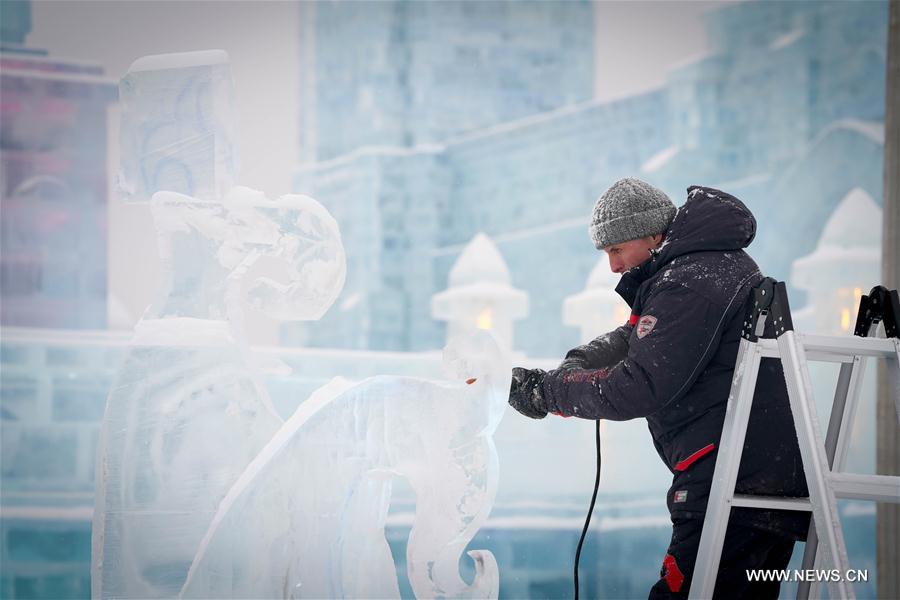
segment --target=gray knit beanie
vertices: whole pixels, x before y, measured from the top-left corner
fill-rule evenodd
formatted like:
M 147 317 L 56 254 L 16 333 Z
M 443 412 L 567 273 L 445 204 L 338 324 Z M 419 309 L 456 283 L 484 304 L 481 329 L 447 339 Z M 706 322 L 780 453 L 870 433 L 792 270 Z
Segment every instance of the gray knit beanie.
M 635 178 L 625 178 L 616 182 L 600 196 L 594 207 L 589 231 L 594 244 L 599 249 L 612 245 L 665 232 L 673 219 L 676 212 L 674 204 L 664 192 L 645 182 Z

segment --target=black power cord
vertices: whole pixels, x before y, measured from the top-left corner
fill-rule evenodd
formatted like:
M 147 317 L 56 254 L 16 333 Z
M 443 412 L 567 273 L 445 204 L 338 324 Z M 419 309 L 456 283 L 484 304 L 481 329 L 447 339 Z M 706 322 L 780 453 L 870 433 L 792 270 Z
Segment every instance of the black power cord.
M 579 600 L 579 576 L 578 572 L 580 557 L 584 541 L 588 530 L 598 491 L 600 478 L 601 466 L 600 422 L 598 419 L 595 424 L 596 426 L 595 435 L 597 464 L 595 482 L 589 509 L 581 536 L 576 551 L 574 567 L 574 596 L 575 600 Z

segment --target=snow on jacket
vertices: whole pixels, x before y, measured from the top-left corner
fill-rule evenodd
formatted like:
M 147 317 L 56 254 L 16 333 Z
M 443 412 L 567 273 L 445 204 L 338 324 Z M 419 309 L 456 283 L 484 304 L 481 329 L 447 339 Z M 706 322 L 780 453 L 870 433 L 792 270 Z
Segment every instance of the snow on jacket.
M 663 244 L 645 263 L 623 274 L 616 291 L 632 306 L 631 324 L 570 352 L 563 368 L 548 372 L 541 385 L 550 412 L 590 419 L 626 420 L 645 417 L 658 453 L 674 476 L 666 500 L 672 517 L 700 518 L 705 511 L 744 318 L 752 298 L 751 289 L 764 278 L 754 260 L 743 250 L 754 239 L 757 221 L 741 201 L 719 190 L 694 186 L 688 189 L 688 199 L 671 222 Z M 737 485 L 738 493 L 804 497 L 808 494 L 781 365 L 777 359 L 762 359 Z M 733 517 L 804 540 L 809 521 L 809 513 L 736 508 Z M 600 364 L 612 351 L 624 352 L 627 334 L 627 355 L 616 365 Z

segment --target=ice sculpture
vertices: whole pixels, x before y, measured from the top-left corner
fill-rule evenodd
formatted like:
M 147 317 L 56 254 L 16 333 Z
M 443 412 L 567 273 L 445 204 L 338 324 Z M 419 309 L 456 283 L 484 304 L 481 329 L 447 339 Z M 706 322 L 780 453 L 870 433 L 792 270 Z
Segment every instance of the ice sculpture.
M 106 597 L 156 597 L 177 595 L 200 541 L 220 502 L 240 474 L 282 425 L 260 381 L 249 365 L 240 329 L 245 272 L 260 256 L 276 256 L 287 265 L 288 283 L 260 280 L 251 284 L 245 296 L 256 309 L 281 318 L 316 319 L 328 309 L 344 285 L 345 261 L 337 223 L 320 204 L 304 196 L 287 196 L 273 202 L 251 189 L 233 188 L 221 202 L 209 202 L 171 192 L 154 193 L 152 206 L 166 278 L 163 294 L 137 325 L 132 348 L 108 400 L 100 441 L 94 533 L 94 595 Z
M 477 575 L 470 586 L 459 577 L 459 559 L 465 547 L 486 520 L 496 492 L 498 469 L 492 435 L 506 406 L 510 367 L 490 334 L 482 333 L 450 343 L 445 351 L 445 362 L 454 367 L 449 381 L 379 376 L 355 385 L 336 379 L 306 400 L 245 471 L 223 500 L 191 567 L 182 593 L 183 597 L 399 598 L 397 575 L 384 531 L 394 477 L 406 477 L 416 494 L 416 514 L 407 549 L 408 578 L 416 597 L 497 598 L 500 574 L 490 551 L 470 551 Z
M 234 186 L 229 139 L 233 130 L 218 107 L 233 106 L 226 56 L 221 51 L 141 58 L 123 80 L 123 184 L 132 199 L 150 199 L 165 279 L 161 294 L 137 325 L 132 346 L 109 396 L 98 445 L 92 564 L 92 595 L 97 598 L 212 597 L 298 597 L 399 596 L 396 573 L 383 532 L 393 476 L 407 477 L 417 494 L 416 518 L 408 546 L 408 573 L 418 596 L 498 597 L 497 564 L 488 552 L 471 552 L 478 577 L 468 586 L 458 575 L 459 556 L 488 515 L 497 488 L 497 459 L 491 436 L 504 410 L 510 365 L 487 333 L 459 340 L 445 350 L 449 382 L 381 376 L 354 385 L 338 378 L 305 401 L 287 423 L 278 417 L 249 358 L 242 330 L 242 313 L 250 306 L 278 319 L 319 319 L 344 287 L 346 263 L 338 225 L 325 208 L 309 197 L 290 195 L 271 202 L 261 192 Z M 246 280 L 250 267 L 262 257 L 274 257 L 285 266 L 286 281 Z

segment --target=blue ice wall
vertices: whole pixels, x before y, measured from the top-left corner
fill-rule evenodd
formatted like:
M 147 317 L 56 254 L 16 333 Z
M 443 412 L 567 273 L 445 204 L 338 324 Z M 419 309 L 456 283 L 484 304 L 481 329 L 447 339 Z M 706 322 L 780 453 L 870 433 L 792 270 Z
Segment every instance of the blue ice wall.
M 758 234 L 749 251 L 768 275 L 787 280 L 792 261 L 813 251 L 824 224 L 838 203 L 855 186 L 863 189 L 880 204 L 882 197 L 887 2 L 747 2 L 730 4 L 707 14 L 707 33 L 713 50 L 708 56 L 673 71 L 668 82 L 673 156 L 642 174 L 677 199 L 687 185 L 699 183 L 722 188 L 743 199 L 758 218 Z M 791 288 L 793 305 L 802 306 L 803 294 Z
M 320 2 L 307 18 L 314 19 L 318 159 L 323 161 L 366 145 L 406 146 L 443 141 L 456 133 L 479 129 L 591 98 L 592 92 L 593 8 L 588 0 L 519 2 L 512 1 L 472 2 L 416 2 L 393 0 L 385 2 Z
M 359 266 L 357 280 L 350 275 L 343 299 L 357 311 L 352 332 L 335 318 L 286 330 L 283 340 L 325 346 L 414 350 L 440 347 L 444 325 L 429 320 L 429 296 L 445 288 L 447 273 L 466 242 L 481 230 L 492 236 L 510 267 L 514 285 L 531 293 L 531 315 L 516 326 L 516 348 L 533 355 L 560 356 L 576 341 L 576 331 L 562 325 L 562 300 L 581 290 L 593 265 L 601 258 L 585 233 L 593 201 L 609 184 L 624 176 L 640 176 L 662 188 L 680 205 L 690 184 L 717 186 L 742 198 L 757 216 L 760 231 L 750 251 L 767 274 L 786 280 L 793 260 L 810 252 L 835 205 L 855 186 L 881 202 L 887 2 L 744 2 L 727 4 L 706 14 L 710 53 L 673 70 L 661 89 L 608 103 L 580 102 L 523 117 L 518 97 L 530 94 L 503 78 L 502 61 L 491 67 L 496 38 L 475 35 L 461 26 L 462 7 L 430 15 L 450 46 L 458 39 L 479 56 L 482 80 L 461 75 L 446 87 L 482 120 L 440 133 L 422 113 L 409 112 L 405 130 L 433 132 L 362 140 L 337 159 L 305 165 L 297 176 L 297 189 L 317 196 L 349 231 L 364 231 L 361 241 L 348 241 L 348 261 Z M 337 101 L 318 105 L 319 144 L 324 148 L 362 116 Z M 407 37 L 393 37 L 390 48 L 407 48 L 399 64 L 428 63 L 434 72 L 465 66 L 421 46 L 407 28 Z M 500 4 L 504 11 L 481 15 L 499 32 L 533 15 L 518 13 L 523 5 Z M 431 94 L 439 83 L 423 70 L 409 70 L 403 81 L 412 97 Z M 349 98 L 369 86 L 371 77 L 344 73 Z M 566 29 L 566 18 L 544 20 L 541 39 L 552 39 Z M 359 31 L 332 18 L 327 38 L 348 39 Z M 373 106 L 365 118 L 374 123 L 387 119 L 395 108 L 386 83 L 384 116 Z M 590 50 L 570 45 L 560 47 L 572 63 L 582 62 Z M 504 56 L 521 61 L 521 69 L 534 68 L 532 54 L 509 51 Z M 420 9 L 387 4 L 411 24 Z M 484 95 L 484 85 L 505 97 L 511 112 L 500 111 L 496 95 Z M 413 208 L 417 216 L 398 218 L 404 206 Z M 567 88 L 554 101 L 575 100 Z M 394 147 L 353 149 L 375 143 Z M 380 238 L 388 230 L 399 242 Z M 353 125 L 362 137 L 369 128 Z M 526 38 L 509 38 L 513 47 Z M 326 60 L 341 61 L 340 51 Z M 797 307 L 803 297 L 794 289 Z M 351 71 L 361 63 L 349 61 Z
M 718 174 L 717 180 L 724 181 L 785 167 L 784 162 L 796 160 L 815 137 L 833 122 L 850 118 L 868 121 L 883 121 L 887 14 L 887 2 L 746 2 L 726 5 L 707 14 L 707 34 L 713 49 L 708 56 L 674 71 L 669 80 L 672 116 L 675 123 L 673 143 L 685 151 L 701 150 L 706 169 Z
M 415 150 L 364 149 L 341 158 L 320 163 L 299 173 L 298 187 L 320 199 L 340 223 L 348 259 L 348 281 L 336 307 L 319 322 L 286 327 L 285 341 L 315 345 L 393 350 L 438 348 L 444 344 L 443 325 L 430 317 L 430 295 L 446 287 L 448 271 L 466 243 L 478 230 L 491 234 L 510 266 L 514 285 L 531 293 L 532 315 L 517 326 L 516 336 L 526 348 L 560 347 L 577 341 L 575 328 L 545 327 L 547 314 L 558 320 L 564 296 L 580 290 L 599 255 L 591 244 L 587 229 L 589 212 L 597 195 L 614 181 L 612 173 L 632 170 L 664 147 L 667 130 L 654 122 L 666 105 L 664 93 L 654 92 L 625 102 L 585 105 L 507 126 L 455 138 L 445 145 Z
M 343 292 L 333 308 L 314 324 L 285 325 L 283 336 L 286 341 L 314 346 L 330 346 L 389 350 L 430 349 L 442 347 L 443 341 L 437 324 L 430 318 L 430 298 L 436 286 L 432 256 L 435 241 L 443 225 L 439 220 L 441 206 L 448 204 L 450 177 L 446 156 L 435 151 L 364 150 L 340 159 L 317 164 L 314 168 L 300 172 L 298 186 L 327 206 L 339 223 L 347 258 L 347 277 Z

